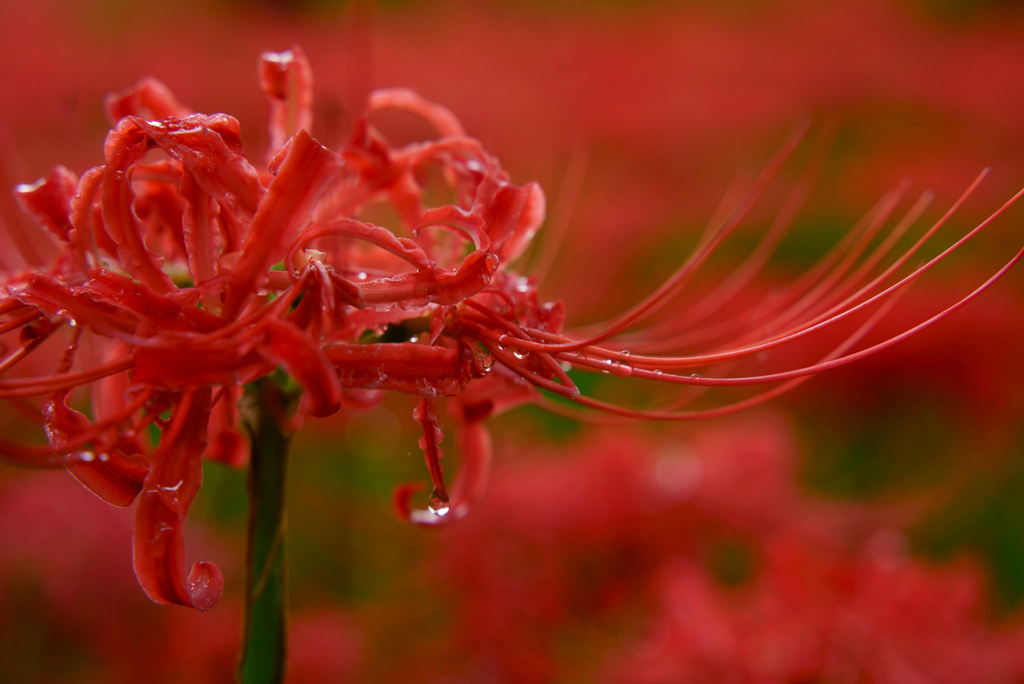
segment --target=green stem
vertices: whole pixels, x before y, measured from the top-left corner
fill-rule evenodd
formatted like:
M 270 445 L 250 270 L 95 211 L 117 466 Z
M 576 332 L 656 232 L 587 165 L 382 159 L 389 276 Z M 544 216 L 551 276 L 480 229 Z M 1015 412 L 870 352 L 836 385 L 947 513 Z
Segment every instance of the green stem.
M 247 424 L 252 440 L 249 480 L 250 514 L 249 518 L 245 615 L 242 652 L 237 679 L 244 684 L 277 684 L 283 681 L 286 669 L 287 625 L 286 621 L 284 548 L 286 528 L 285 499 L 287 456 L 291 436 L 282 428 L 294 400 L 272 378 L 266 377 L 247 387 Z

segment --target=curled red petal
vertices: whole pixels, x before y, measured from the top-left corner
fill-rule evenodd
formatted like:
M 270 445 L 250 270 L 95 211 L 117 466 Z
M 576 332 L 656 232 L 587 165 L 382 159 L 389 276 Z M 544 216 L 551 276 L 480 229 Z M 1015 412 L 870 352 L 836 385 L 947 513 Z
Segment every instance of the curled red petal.
M 180 119 L 168 119 L 161 121 L 147 121 L 135 118 L 130 119 L 171 157 L 179 161 L 194 177 L 196 182 L 207 194 L 218 200 L 230 202 L 243 219 L 250 220 L 256 211 L 264 190 L 256 170 L 248 161 L 240 144 L 240 126 L 235 118 L 222 114 L 208 116 L 196 114 Z
M 416 493 L 423 490 L 425 486 L 422 482 L 413 482 L 398 485 L 392 493 L 392 505 L 396 515 L 402 520 L 406 522 L 411 522 L 412 515 L 414 510 L 412 506 L 412 496 Z
M 124 312 L 131 312 L 142 324 L 137 334 L 150 335 L 156 332 L 176 331 L 185 332 L 211 332 L 224 326 L 223 320 L 209 312 L 194 305 L 199 292 L 191 289 L 175 291 L 166 295 L 159 294 L 123 275 L 107 270 L 95 270 L 90 273 L 90 280 L 77 290 L 80 295 L 89 297 L 97 301 L 115 305 Z
M 330 236 L 346 237 L 365 241 L 393 254 L 420 269 L 429 269 L 436 266 L 418 244 L 407 238 L 396 237 L 389 229 L 348 218 L 338 218 L 315 225 L 304 231 L 289 251 L 289 256 L 315 239 Z
M 139 116 L 146 119 L 162 119 L 187 116 L 193 112 L 179 103 L 169 88 L 159 80 L 152 77 L 146 77 L 133 86 L 118 93 L 111 93 L 106 98 L 106 110 L 111 122 L 117 122 L 125 116 Z
M 333 178 L 342 164 L 341 158 L 314 140 L 304 131 L 300 131 L 291 140 L 286 154 L 260 203 L 241 256 L 230 273 L 230 283 L 222 316 L 226 319 L 234 318 L 264 281 L 271 265 L 282 259 L 301 228 L 307 224 L 313 207 L 327 183 Z
M 83 174 L 79 182 L 77 192 L 71 200 L 70 221 L 74 229 L 69 235 L 69 240 L 84 252 L 94 246 L 112 256 L 117 255 L 117 245 L 106 231 L 100 208 L 95 205 L 95 198 L 102 184 L 104 166 L 91 168 Z
M 211 408 L 211 392 L 208 388 L 187 392 L 173 411 L 169 424 L 152 459 L 151 469 L 140 496 L 133 536 L 133 566 L 140 585 L 149 597 L 156 603 L 174 603 L 203 610 L 211 609 L 221 597 L 223 578 L 215 564 L 204 562 L 195 564 L 186 579 L 184 569 L 183 528 L 187 514 L 201 482 L 201 455 L 206 445 L 206 429 Z
M 396 306 L 407 309 L 421 308 L 431 303 L 447 306 L 455 305 L 476 294 L 488 285 L 499 264 L 498 256 L 484 251 L 475 251 L 468 255 L 456 270 L 440 268 L 426 269 L 363 282 L 360 286 L 364 301 L 375 308 L 384 309 Z
M 112 336 L 118 333 L 133 335 L 137 329 L 139 321 L 138 317 L 109 303 L 96 300 L 64 282 L 48 275 L 34 274 L 24 289 L 16 297 L 24 303 L 37 307 L 50 316 L 60 315 L 68 317 L 87 328 L 105 335 Z
M 499 251 L 499 255 L 504 263 L 510 263 L 519 257 L 530 243 L 544 220 L 546 211 L 546 199 L 542 189 L 539 184 L 532 182 L 523 186 L 522 191 L 527 192 L 527 198 L 524 206 L 512 231 Z
M 75 458 L 69 458 L 66 463 L 67 470 L 84 486 L 106 502 L 119 507 L 129 507 L 140 492 L 149 469 L 143 458 L 130 458 L 114 447 L 95 453 L 91 451 L 78 452 Z M 52 447 L 61 447 L 78 434 L 89 429 L 92 425 L 86 416 L 66 405 L 67 391 L 60 391 L 44 403 L 42 414 L 47 437 Z
M 260 85 L 270 101 L 271 107 L 269 128 L 270 138 L 269 154 L 273 156 L 297 130 L 302 129 L 308 131 L 312 130 L 312 70 L 302 49 L 296 45 L 290 50 L 276 53 L 266 52 L 262 54 L 259 69 Z
M 219 206 L 210 195 L 201 189 L 191 172 L 185 171 L 182 175 L 179 187 L 181 196 L 187 202 L 187 207 L 182 217 L 182 232 L 189 270 L 196 287 L 214 278 L 218 273 L 217 257 L 219 232 L 214 230 L 216 216 L 219 210 Z M 204 301 L 208 308 L 215 303 L 214 297 Z
M 538 218 L 536 213 L 537 209 L 543 210 L 543 196 L 535 182 L 521 188 L 491 180 L 481 185 L 480 192 L 484 197 L 477 199 L 483 203 L 482 208 L 492 251 L 505 258 L 509 240 L 525 244 L 522 239 L 530 230 L 531 224 L 534 232 L 540 224 L 532 225 Z M 517 231 L 524 235 L 517 237 Z M 533 207 L 527 212 L 532 202 Z
M 51 234 L 63 242 L 69 242 L 69 232 L 72 227 L 70 217 L 72 207 L 70 203 L 77 192 L 78 180 L 74 173 L 62 166 L 56 166 L 49 176 L 30 185 L 18 185 L 15 194 L 22 209 Z
M 485 230 L 485 223 L 482 217 L 452 204 L 440 207 L 432 208 L 423 212 L 420 223 L 413 233 L 418 233 L 427 227 L 436 226 L 455 228 L 473 242 L 476 250 L 487 250 L 490 246 L 490 239 Z
M 131 183 L 131 170 L 144 156 L 148 148 L 147 136 L 134 118 L 130 117 L 121 120 L 115 129 L 108 134 L 105 144 L 106 165 L 103 170 L 101 192 L 102 219 L 106 230 L 117 246 L 117 253 L 123 267 L 135 277 L 157 292 L 165 292 L 174 288 L 171 280 L 161 269 L 163 258 L 148 249 L 144 241 L 145 229 L 135 211 L 136 196 Z
M 259 353 L 269 360 L 280 365 L 305 388 L 304 400 L 309 414 L 318 417 L 322 417 L 334 414 L 340 409 L 342 398 L 341 386 L 327 358 L 321 350 L 295 326 L 278 319 L 269 319 L 265 325 L 266 343 L 259 348 Z
M 442 105 L 428 101 L 411 89 L 405 88 L 390 88 L 376 90 L 370 93 L 367 111 L 372 112 L 388 108 L 397 108 L 416 114 L 431 124 L 442 137 L 457 136 L 464 136 L 464 131 L 461 124 L 451 111 Z
M 107 503 L 120 507 L 128 507 L 133 503 L 142 489 L 144 481 L 149 471 L 149 467 L 142 459 L 141 455 L 130 456 L 115 450 L 111 450 L 97 454 L 88 461 L 81 460 L 69 462 L 65 468 L 84 486 Z

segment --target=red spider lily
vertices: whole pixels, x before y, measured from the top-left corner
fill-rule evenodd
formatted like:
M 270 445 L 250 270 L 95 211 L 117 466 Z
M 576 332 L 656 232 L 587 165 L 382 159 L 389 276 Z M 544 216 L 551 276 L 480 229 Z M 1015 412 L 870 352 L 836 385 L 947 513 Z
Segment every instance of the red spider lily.
M 457 520 L 479 499 L 489 471 L 491 447 L 483 419 L 516 403 L 533 402 L 564 412 L 558 398 L 617 417 L 686 420 L 728 413 L 765 401 L 817 373 L 878 352 L 948 316 L 984 291 L 1021 257 L 1023 251 L 968 296 L 902 333 L 854 352 L 859 342 L 898 294 L 1000 215 L 1014 199 L 941 254 L 897 279 L 900 271 L 966 198 L 970 190 L 905 253 L 883 269 L 876 268 L 925 208 L 920 200 L 867 257 L 864 253 L 898 206 L 903 189 L 889 193 L 832 255 L 792 287 L 735 316 L 697 328 L 750 282 L 792 220 L 804 184 L 799 184 L 763 243 L 735 275 L 664 328 L 635 328 L 674 297 L 748 214 L 802 138 L 795 132 L 732 210 L 711 225 L 691 257 L 655 293 L 597 330 L 565 333 L 562 305 L 539 302 L 535 281 L 510 270 L 544 220 L 545 198 L 537 184 L 515 185 L 479 142 L 467 136 L 451 112 L 404 89 L 373 91 L 346 144 L 335 152 L 309 136 L 312 76 L 302 51 L 264 54 L 259 79 L 272 105 L 269 163 L 254 167 L 242 149 L 239 123 L 231 116 L 193 114 L 151 78 L 107 101 L 114 127 L 105 140 L 106 163 L 77 176 L 62 167 L 16 195 L 54 244 L 59 256 L 24 271 L 4 273 L 0 327 L 9 351 L 0 362 L 0 396 L 32 411 L 45 430 L 49 446 L 0 442 L 2 454 L 20 464 L 66 468 L 88 488 L 115 506 L 140 500 L 134 535 L 134 567 L 141 586 L 154 601 L 209 609 L 219 599 L 223 579 L 215 564 L 197 563 L 185 576 L 182 525 L 200 484 L 200 456 L 241 462 L 239 388 L 280 368 L 305 389 L 298 415 L 327 416 L 348 401 L 362 405 L 389 390 L 421 396 L 415 412 L 433 488 L 427 510 L 412 509 L 413 484 L 397 489 L 395 505 L 404 518 L 429 525 Z M 699 377 L 692 370 L 728 366 L 854 318 L 874 308 L 869 317 L 820 361 L 768 375 Z M 665 406 L 638 410 L 583 397 L 566 369 L 571 368 L 682 385 L 691 390 Z M 389 107 L 412 113 L 436 128 L 438 139 L 393 147 L 367 117 Z M 449 494 L 442 469 L 442 434 L 433 402 L 438 397 L 455 397 L 462 468 Z M 706 387 L 782 383 L 753 397 L 703 410 L 683 410 Z M 40 346 L 64 337 L 66 352 L 51 375 L 18 374 L 21 362 Z M 69 406 L 75 389 L 91 388 L 92 418 Z M 678 354 L 701 335 L 715 342 L 708 352 Z M 154 449 L 146 435 L 151 425 L 163 432 Z M 371 222 L 376 216 L 394 217 L 394 230 Z M 41 409 L 23 400 L 43 396 Z

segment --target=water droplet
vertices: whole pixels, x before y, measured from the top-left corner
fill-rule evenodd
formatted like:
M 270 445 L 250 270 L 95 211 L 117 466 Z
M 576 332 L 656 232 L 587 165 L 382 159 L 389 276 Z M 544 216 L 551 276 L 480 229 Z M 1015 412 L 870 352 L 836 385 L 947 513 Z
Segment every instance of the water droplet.
M 631 354 L 632 353 L 628 350 L 624 350 L 619 353 L 623 356 L 629 357 Z
M 525 360 L 529 356 L 530 352 L 526 350 L 517 347 L 513 349 L 513 356 L 520 360 Z
M 419 338 L 418 336 L 411 336 L 408 341 L 413 344 L 415 344 L 418 342 Z
M 662 375 L 663 373 L 664 372 L 660 369 L 656 369 L 652 371 L 655 375 Z
M 450 509 L 449 501 L 446 494 L 436 486 L 432 491 L 428 506 L 428 510 L 432 513 L 440 517 L 447 515 Z
M 485 264 L 488 270 L 492 272 L 496 270 L 500 262 L 498 256 L 492 253 L 487 253 L 485 257 Z
M 417 297 L 426 297 L 428 294 L 428 287 L 424 284 L 416 284 L 413 289 L 413 294 Z
M 692 379 L 700 379 L 701 377 L 701 375 L 697 373 L 694 373 L 689 376 Z
M 108 461 L 110 456 L 106 453 L 100 453 L 98 457 L 99 461 L 104 462 Z
M 81 461 L 86 463 L 91 462 L 96 458 L 94 452 L 88 451 L 78 452 L 78 456 Z
M 363 272 L 360 272 L 356 274 L 357 281 L 358 280 L 362 281 L 367 279 L 367 273 Z
M 563 371 L 568 372 L 572 370 L 572 365 L 569 361 L 564 361 L 560 363 L 560 367 L 561 367 Z
M 515 288 L 517 292 L 521 293 L 525 293 L 529 291 L 529 281 L 527 277 L 520 277 L 517 282 Z

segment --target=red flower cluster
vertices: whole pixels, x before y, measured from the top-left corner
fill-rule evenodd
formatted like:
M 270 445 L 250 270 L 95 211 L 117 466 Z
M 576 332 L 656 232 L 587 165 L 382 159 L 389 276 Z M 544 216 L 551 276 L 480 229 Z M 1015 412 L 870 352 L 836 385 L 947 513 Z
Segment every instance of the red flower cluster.
M 899 272 L 964 198 L 889 267 L 876 268 L 920 215 L 926 202 L 916 202 L 878 246 L 867 250 L 898 206 L 903 190 L 888 194 L 839 248 L 793 287 L 731 317 L 697 328 L 752 281 L 793 218 L 802 185 L 754 253 L 735 275 L 665 326 L 638 333 L 635 326 L 669 302 L 749 213 L 801 138 L 793 135 L 730 212 L 711 224 L 692 255 L 666 283 L 629 311 L 590 333 L 563 335 L 563 306 L 539 301 L 535 281 L 510 270 L 544 220 L 545 198 L 537 184 L 517 185 L 446 109 L 403 89 L 374 91 L 341 149 L 331 150 L 310 137 L 312 79 L 308 63 L 298 49 L 263 55 L 259 77 L 271 105 L 271 145 L 266 166 L 257 167 L 245 156 L 237 119 L 190 112 L 162 84 L 150 79 L 107 100 L 113 127 L 105 142 L 105 164 L 78 176 L 63 167 L 16 192 L 23 208 L 45 231 L 55 256 L 45 262 L 24 249 L 25 270 L 8 269 L 0 280 L 0 328 L 7 354 L 0 362 L 0 394 L 40 421 L 49 446 L 0 441 L 0 453 L 20 464 L 66 468 L 100 498 L 123 507 L 139 499 L 133 546 L 135 574 L 152 600 L 209 609 L 220 598 L 223 579 L 216 565 L 198 562 L 185 574 L 182 525 L 200 484 L 202 455 L 237 464 L 245 461 L 238 404 L 244 385 L 281 368 L 304 389 L 299 415 L 328 416 L 345 404 L 364 405 L 390 390 L 422 397 L 415 411 L 433 487 L 427 510 L 412 509 L 413 485 L 397 490 L 396 507 L 409 521 L 432 524 L 460 519 L 482 493 L 490 463 L 490 437 L 481 421 L 499 410 L 527 401 L 566 411 L 559 399 L 618 416 L 684 420 L 734 411 L 765 401 L 814 374 L 881 350 L 953 313 L 1000 277 L 1021 254 L 971 294 L 915 327 L 859 351 L 852 351 L 898 293 L 988 224 L 998 213 L 929 262 L 897 279 Z M 731 369 L 739 361 L 814 334 L 882 303 L 873 314 L 820 361 L 780 372 L 742 377 L 700 377 L 696 368 Z M 691 390 L 669 404 L 641 411 L 581 396 L 569 369 L 679 384 Z M 438 139 L 393 147 L 367 118 L 387 107 L 406 110 L 434 126 Z M 442 470 L 442 435 L 432 400 L 454 396 L 462 467 L 449 495 Z M 736 403 L 697 411 L 682 408 L 708 387 L 782 383 Z M 52 374 L 22 373 L 26 356 L 47 343 L 65 350 Z M 90 387 L 91 417 L 71 407 L 72 393 Z M 713 343 L 709 352 L 677 354 L 695 342 Z M 25 400 L 43 396 L 41 407 Z
M 793 480 L 798 450 L 782 421 L 763 416 L 702 429 L 684 439 L 657 439 L 616 430 L 574 446 L 570 454 L 540 454 L 537 461 L 507 464 L 472 520 L 448 531 L 426 573 L 441 585 L 454 626 L 432 661 L 414 667 L 436 667 L 449 676 L 466 676 L 486 662 L 492 679 L 515 681 L 560 681 L 569 676 L 604 682 L 913 682 L 1011 682 L 1024 677 L 1024 630 L 1019 620 L 998 626 L 987 620 L 983 572 L 968 560 L 933 568 L 910 556 L 900 527 L 908 522 L 907 509 L 819 500 L 804 494 Z

